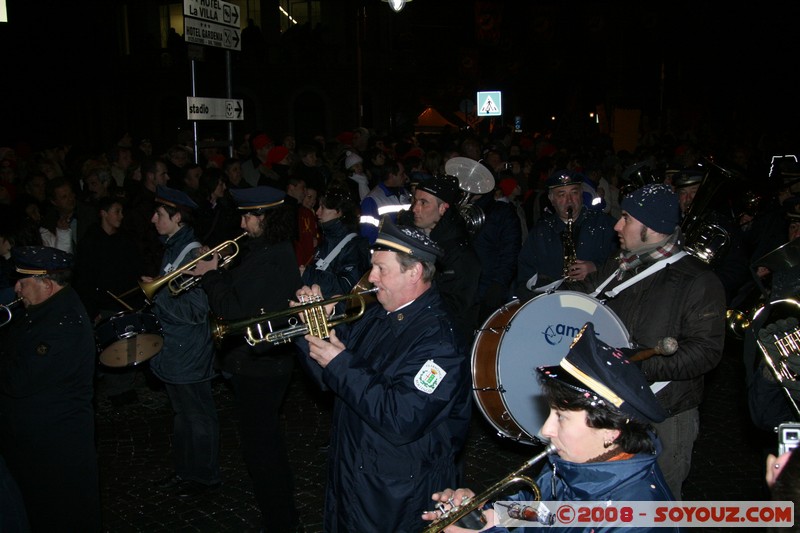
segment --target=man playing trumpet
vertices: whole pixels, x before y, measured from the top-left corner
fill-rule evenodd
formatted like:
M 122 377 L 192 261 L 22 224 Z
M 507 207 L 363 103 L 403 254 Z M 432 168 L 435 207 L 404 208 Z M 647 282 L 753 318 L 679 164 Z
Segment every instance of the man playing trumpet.
M 253 483 L 257 503 L 262 515 L 262 525 L 267 531 L 282 532 L 296 531 L 299 526 L 299 518 L 295 507 L 292 475 L 279 418 L 280 409 L 291 379 L 295 349 L 290 345 L 270 347 L 267 342 L 251 347 L 238 334 L 222 345 L 220 366 L 230 378 L 236 395 L 243 456 Z M 231 321 L 286 309 L 287 303 L 302 284 L 291 239 L 296 221 L 295 213 L 284 203 L 285 193 L 272 187 L 262 186 L 251 188 L 230 190 L 241 216 L 241 228 L 246 231 L 249 238 L 242 246 L 242 261 L 230 270 L 218 269 L 220 255 L 214 254 L 210 261 L 200 261 L 189 274 L 202 277 L 201 284 L 208 295 L 211 309 L 215 316 Z
M 182 498 L 192 498 L 220 485 L 219 454 L 219 426 L 212 388 L 212 380 L 218 375 L 212 366 L 214 353 L 208 319 L 208 299 L 202 290 L 194 288 L 175 296 L 162 288 L 153 299 L 153 309 L 163 329 L 164 341 L 162 349 L 150 362 L 151 371 L 164 383 L 174 413 L 173 448 L 174 471 L 156 483 L 159 488 L 174 493 Z M 196 241 L 192 225 L 192 211 L 198 206 L 184 192 L 159 185 L 156 194 L 156 208 L 151 219 L 165 246 L 160 273 L 163 277 L 193 260 L 200 243 Z M 152 278 L 142 278 L 149 283 Z
M 309 335 L 295 341 L 307 356 L 303 363 L 317 382 L 335 395 L 323 525 L 325 532 L 377 531 L 416 532 L 426 526 L 420 517 L 429 502 L 429 494 L 443 486 L 453 486 L 459 478 L 456 457 L 464 443 L 470 423 L 470 377 L 465 348 L 458 344 L 451 320 L 432 281 L 435 261 L 444 252 L 420 230 L 412 227 L 395 226 L 385 217 L 374 244 L 369 280 L 377 289 L 378 305 L 368 308 L 362 319 L 352 323 L 347 331 L 331 331 L 328 340 Z M 296 294 L 300 301 L 321 296 L 317 286 L 301 288 Z

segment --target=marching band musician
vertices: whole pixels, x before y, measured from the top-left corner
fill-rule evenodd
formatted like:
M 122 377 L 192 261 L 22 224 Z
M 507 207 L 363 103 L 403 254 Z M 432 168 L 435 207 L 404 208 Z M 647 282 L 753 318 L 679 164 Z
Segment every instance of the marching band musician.
M 426 524 L 419 518 L 428 503 L 428 495 L 440 487 L 455 484 L 458 477 L 456 457 L 465 442 L 470 422 L 470 384 L 468 359 L 458 342 L 452 324 L 432 280 L 442 249 L 416 227 L 396 226 L 385 216 L 373 246 L 372 267 L 368 280 L 376 286 L 379 305 L 369 307 L 362 318 L 340 331 L 333 330 L 327 340 L 308 335 L 294 340 L 307 356 L 302 362 L 317 382 L 335 395 L 324 509 L 324 531 L 331 533 L 361 531 L 418 532 Z M 299 300 L 320 295 L 318 286 L 303 287 L 296 293 Z
M 279 413 L 291 379 L 295 350 L 291 343 L 268 348 L 268 342 L 252 347 L 246 344 L 241 335 L 222 346 L 221 367 L 230 379 L 236 395 L 243 457 L 254 485 L 254 491 L 265 531 L 282 532 L 301 530 L 300 521 L 295 507 L 293 478 L 279 418 Z M 232 189 L 231 193 L 241 215 L 241 228 L 247 232 L 249 238 L 242 246 L 241 263 L 229 270 L 218 270 L 219 255 L 215 254 L 210 261 L 200 261 L 190 274 L 202 276 L 201 285 L 208 295 L 212 313 L 226 319 L 239 319 L 284 310 L 302 283 L 291 239 L 297 215 L 284 201 L 286 193 L 270 186 L 259 186 L 254 188 Z
M 583 180 L 580 174 L 569 170 L 559 170 L 550 175 L 546 182 L 548 189 L 548 198 L 556 211 L 537 222 L 528 235 L 519 254 L 516 292 L 518 296 L 529 299 L 534 289 L 563 278 L 566 266 L 571 280 L 581 281 L 589 274 L 596 271 L 618 248 L 614 230 L 614 219 L 601 211 L 584 209 L 582 200 Z M 576 261 L 571 265 L 563 265 L 565 253 L 562 237 L 567 228 L 571 208 L 573 221 L 572 236 Z
M 680 500 L 682 483 L 689 474 L 693 445 L 699 430 L 698 407 L 703 397 L 703 376 L 720 362 L 725 336 L 725 292 L 717 276 L 702 261 L 686 254 L 681 245 L 680 210 L 677 196 L 670 187 L 662 184 L 648 184 L 627 195 L 621 203 L 622 216 L 614 228 L 620 239 L 621 251 L 618 256 L 610 258 L 600 270 L 580 282 L 564 285 L 605 301 L 607 306 L 616 313 L 628 330 L 632 342 L 642 347 L 656 347 L 660 340 L 670 336 L 678 341 L 677 351 L 673 355 L 654 356 L 639 363 L 646 378 L 651 382 L 668 382 L 655 394 L 669 416 L 655 427 L 664 445 L 664 452 L 659 458 L 659 464 L 673 494 Z
M 723 229 L 726 237 L 725 244 L 716 249 L 703 250 L 704 253 L 712 252 L 709 264 L 722 283 L 726 293 L 726 302 L 730 305 L 739 290 L 750 280 L 750 274 L 747 255 L 744 248 L 741 228 L 735 223 L 730 215 L 719 209 L 711 206 L 699 215 L 706 227 L 713 225 Z M 699 190 L 707 171 L 701 167 L 695 167 L 681 170 L 673 174 L 672 181 L 673 188 L 678 196 L 682 220 L 686 217 Z M 685 243 L 689 245 L 696 243 Z
M 800 244 L 800 199 L 800 195 L 784 202 L 787 241 L 773 252 L 783 251 L 782 262 L 777 260 L 769 267 L 756 264 L 756 273 L 768 285 L 769 301 L 745 332 L 743 344 L 743 355 L 750 413 L 754 424 L 760 429 L 772 432 L 779 423 L 800 420 L 800 414 L 795 408 L 800 405 L 800 381 L 785 379 L 779 383 L 766 361 L 766 356 L 775 361 L 782 359 L 774 341 L 797 329 L 796 309 L 793 315 L 786 317 L 781 307 L 781 300 L 794 301 L 800 294 L 800 269 L 796 257 L 791 259 L 790 243 Z M 786 366 L 794 373 L 800 375 L 800 354 L 795 352 L 785 359 Z M 757 344 L 759 339 L 768 353 L 763 354 Z
M 14 320 L 0 331 L 0 493 L 0 526 L 8 526 L 10 517 L 18 516 L 17 527 L 8 531 L 25 531 L 25 512 L 9 500 L 9 479 L 3 479 L 2 463 L 4 459 L 21 492 L 32 531 L 77 531 L 94 532 L 102 530 L 97 458 L 94 437 L 93 382 L 96 358 L 93 324 L 78 296 L 69 284 L 73 266 L 73 255 L 51 247 L 26 246 L 13 248 L 12 253 L 18 277 L 14 288 L 25 309 L 16 308 Z
M 615 349 L 597 339 L 593 325 L 587 322 L 558 366 L 544 366 L 537 369 L 543 393 L 550 410 L 540 432 L 556 448 L 536 480 L 543 501 L 669 501 L 673 500 L 656 460 L 661 452 L 661 443 L 653 431 L 652 423 L 663 421 L 667 414 L 656 399 L 637 365 L 628 361 L 629 350 Z M 476 498 L 475 492 L 462 488 L 457 490 L 447 489 L 433 494 L 431 499 L 441 506 L 441 510 L 425 512 L 421 518 L 431 521 L 440 518 L 454 506 L 460 506 L 465 497 Z M 523 531 L 537 531 L 552 523 L 550 514 L 557 510 L 530 509 L 537 504 L 529 504 L 527 510 L 536 510 L 538 514 Z M 527 488 L 509 496 L 502 496 L 502 500 L 518 502 L 521 508 L 537 499 Z M 495 533 L 508 530 L 501 526 L 495 526 L 497 516 L 490 505 L 484 507 L 488 532 Z M 455 525 L 444 529 L 449 532 L 467 531 Z M 584 527 L 565 529 L 562 523 L 559 531 L 585 531 Z M 624 531 L 615 527 L 612 531 Z
M 341 187 L 329 187 L 320 199 L 316 214 L 323 237 L 317 247 L 309 265 L 300 267 L 303 284 L 310 286 L 314 284 L 320 285 L 323 294 L 336 295 L 349 293 L 358 283 L 361 277 L 369 269 L 369 244 L 366 238 L 358 235 L 358 205 L 352 199 L 349 189 Z
M 195 287 L 175 296 L 171 295 L 170 290 L 162 288 L 154 297 L 153 311 L 162 326 L 164 339 L 162 349 L 149 363 L 154 375 L 164 382 L 174 415 L 173 450 L 174 472 L 156 482 L 158 488 L 172 492 L 182 498 L 194 498 L 220 485 L 219 450 L 219 424 L 212 389 L 212 380 L 218 375 L 212 366 L 214 353 L 208 318 L 208 299 L 203 291 Z M 196 241 L 192 225 L 192 211 L 198 206 L 186 193 L 160 185 L 156 191 L 156 208 L 151 220 L 165 247 L 160 272 L 163 276 L 193 261 L 200 243 Z M 143 281 L 153 281 L 148 276 Z
M 414 190 L 411 211 L 414 226 L 423 231 L 442 248 L 444 253 L 438 264 L 435 281 L 439 293 L 453 318 L 457 331 L 467 343 L 471 342 L 475 330 L 478 326 L 478 314 L 477 295 L 481 271 L 480 261 L 470 241 L 466 224 L 459 213 L 458 204 L 462 194 L 457 177 L 441 175 L 420 182 Z

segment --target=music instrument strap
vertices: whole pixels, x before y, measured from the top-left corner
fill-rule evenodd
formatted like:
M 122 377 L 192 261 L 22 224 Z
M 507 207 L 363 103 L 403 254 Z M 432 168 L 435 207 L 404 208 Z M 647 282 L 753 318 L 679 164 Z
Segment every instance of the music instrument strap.
M 674 255 L 659 261 L 653 264 L 649 267 L 631 278 L 605 293 L 608 298 L 613 298 L 629 287 L 665 268 L 666 266 L 679 260 L 688 254 L 684 250 Z M 595 299 L 611 281 L 620 273 L 620 269 L 617 269 L 593 292 L 589 295 Z
M 315 265 L 318 270 L 326 270 L 327 268 L 335 258 L 341 251 L 346 244 L 355 237 L 356 237 L 356 233 L 350 233 L 345 236 L 333 250 L 323 259 L 318 260 Z
M 193 250 L 201 247 L 201 243 L 194 241 L 186 245 L 174 262 L 167 264 L 164 268 L 164 274 L 171 272 L 181 265 L 183 260 L 189 252 Z

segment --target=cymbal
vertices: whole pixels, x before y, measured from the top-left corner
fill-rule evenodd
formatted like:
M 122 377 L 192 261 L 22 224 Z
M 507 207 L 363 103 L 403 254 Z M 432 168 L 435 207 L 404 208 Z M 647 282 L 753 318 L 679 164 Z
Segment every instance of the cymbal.
M 788 269 L 800 264 L 800 237 L 785 244 L 766 254 L 753 263 L 754 267 L 764 266 L 774 272 Z
M 448 160 L 445 164 L 445 170 L 446 174 L 457 177 L 459 181 L 459 187 L 463 190 L 475 194 L 484 194 L 492 191 L 495 186 L 495 182 L 494 177 L 489 169 L 479 162 L 469 158 L 463 157 L 455 157 Z

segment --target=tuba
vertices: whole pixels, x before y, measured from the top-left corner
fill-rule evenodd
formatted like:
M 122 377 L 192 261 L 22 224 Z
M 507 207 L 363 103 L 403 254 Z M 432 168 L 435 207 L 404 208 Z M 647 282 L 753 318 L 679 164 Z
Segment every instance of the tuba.
M 458 179 L 460 189 L 465 193 L 459 205 L 459 211 L 466 224 L 470 233 L 474 235 L 480 230 L 485 220 L 485 214 L 480 207 L 470 202 L 475 196 L 492 192 L 495 186 L 494 177 L 489 169 L 479 162 L 465 157 L 455 157 L 448 160 L 445 164 L 445 173 Z
M 781 385 L 788 400 L 795 413 L 800 417 L 800 408 L 784 383 L 798 381 L 798 375 L 788 365 L 789 358 L 800 363 L 800 328 L 797 317 L 778 320 L 774 323 L 767 326 L 760 331 L 756 342 L 763 358 L 777 382 Z
M 733 185 L 744 181 L 745 177 L 737 171 L 722 167 L 708 158 L 704 158 L 695 168 L 682 171 L 701 172 L 702 176 L 697 192 L 681 224 L 681 230 L 684 236 L 684 242 L 683 246 L 686 252 L 707 264 L 711 264 L 722 256 L 730 244 L 730 236 L 728 232 L 723 226 L 721 216 L 713 211 L 714 206 L 712 202 L 718 198 L 724 187 L 729 188 Z

